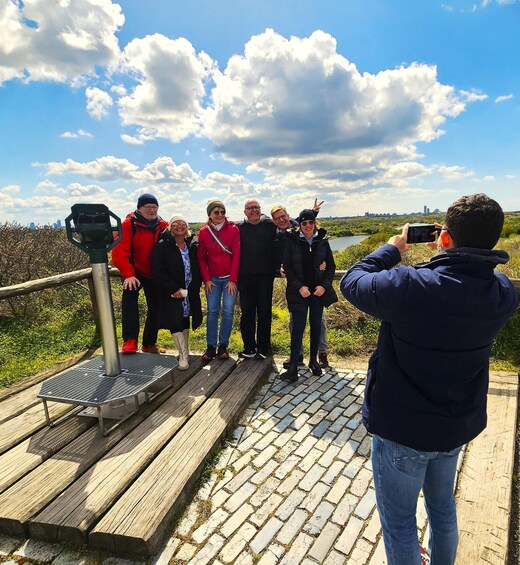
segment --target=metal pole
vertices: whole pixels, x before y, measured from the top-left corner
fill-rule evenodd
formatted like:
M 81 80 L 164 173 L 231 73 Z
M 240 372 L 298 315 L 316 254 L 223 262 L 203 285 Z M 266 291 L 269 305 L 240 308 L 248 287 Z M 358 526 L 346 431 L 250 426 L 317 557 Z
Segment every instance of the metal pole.
M 92 263 L 92 275 L 96 297 L 99 318 L 106 373 L 107 376 L 116 376 L 121 373 L 121 369 L 117 342 L 113 306 L 108 267 L 107 262 L 103 263 Z

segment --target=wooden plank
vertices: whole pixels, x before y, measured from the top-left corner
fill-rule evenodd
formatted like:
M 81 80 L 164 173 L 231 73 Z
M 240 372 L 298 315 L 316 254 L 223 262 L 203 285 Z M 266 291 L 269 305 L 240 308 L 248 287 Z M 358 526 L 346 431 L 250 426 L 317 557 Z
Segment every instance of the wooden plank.
M 53 428 L 45 428 L 0 456 L 0 492 L 5 490 L 19 479 L 42 463 L 88 429 L 98 425 L 97 419 L 91 418 L 82 418 L 74 416 Z
M 174 371 L 174 386 L 142 406 L 137 414 L 123 423 L 106 437 L 100 436 L 98 428 L 92 428 L 74 440 L 65 448 L 59 451 L 9 488 L 0 495 L 0 531 L 9 535 L 27 535 L 28 530 L 27 525 L 28 520 L 39 512 L 78 478 L 126 435 L 138 425 L 193 376 L 203 365 L 200 357 L 192 361 L 187 371 Z
M 205 367 L 175 394 L 111 450 L 90 469 L 29 523 L 30 537 L 50 541 L 61 541 L 83 544 L 87 542 L 87 534 L 90 529 L 144 469 L 175 433 L 229 375 L 235 366 L 235 361 L 231 359 L 225 361 L 217 361 Z
M 46 426 L 47 426 L 43 404 L 41 401 L 36 405 L 31 407 L 17 416 L 12 418 L 8 421 L 2 423 L 0 427 L 0 454 L 1 454 L 13 447 Z M 73 407 L 69 404 L 63 404 L 48 402 L 48 408 L 51 419 L 55 419 L 69 412 Z
M 165 447 L 157 457 L 92 531 L 89 536 L 89 543 L 93 548 L 107 550 L 120 555 L 141 556 L 147 558 L 157 550 L 173 519 L 183 506 L 203 468 L 205 460 L 220 441 L 227 429 L 242 412 L 262 377 L 272 369 L 271 360 L 242 362 L 211 397 Z
M 518 375 L 510 373 L 492 375 L 488 396 L 488 424 L 486 430 L 468 445 L 459 476 L 456 497 L 460 538 L 457 556 L 457 565 L 473 565 L 477 563 L 485 563 L 489 565 L 505 565 L 507 557 L 512 488 L 512 481 L 517 423 Z

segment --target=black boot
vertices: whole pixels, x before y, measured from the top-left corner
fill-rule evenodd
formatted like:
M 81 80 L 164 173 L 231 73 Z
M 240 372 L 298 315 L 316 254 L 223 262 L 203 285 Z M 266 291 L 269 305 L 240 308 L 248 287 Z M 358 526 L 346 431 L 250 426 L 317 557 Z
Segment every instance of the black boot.
M 310 361 L 309 362 L 308 366 L 311 370 L 313 375 L 318 376 L 322 374 L 322 370 L 315 358 L 314 360 Z
M 298 369 L 297 365 L 290 365 L 287 371 L 281 374 L 280 375 L 280 379 L 284 381 L 292 383 L 292 382 L 296 382 L 298 379 Z

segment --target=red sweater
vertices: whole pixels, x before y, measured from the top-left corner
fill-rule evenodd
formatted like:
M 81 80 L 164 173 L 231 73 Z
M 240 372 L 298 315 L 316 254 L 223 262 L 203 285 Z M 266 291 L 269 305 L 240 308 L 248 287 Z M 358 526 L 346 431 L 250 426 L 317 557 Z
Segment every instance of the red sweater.
M 230 281 L 237 283 L 240 260 L 240 235 L 238 227 L 233 223 L 226 219 L 223 227 L 217 232 L 220 239 L 232 252 L 232 255 L 223 250 L 222 248 L 209 231 L 210 229 L 208 225 L 203 226 L 199 231 L 198 236 L 199 243 L 198 250 L 198 255 L 199 267 L 202 279 L 205 282 L 210 281 L 212 276 L 222 277 L 225 276 L 230 276 Z
M 131 218 L 136 218 L 133 212 L 128 214 L 122 225 L 123 238 L 112 250 L 112 261 L 114 266 L 118 268 L 121 274 L 125 279 L 136 275 L 137 273 L 146 278 L 152 279 L 151 266 L 150 262 L 152 250 L 156 243 L 161 232 L 168 227 L 168 222 L 160 218 L 157 224 L 152 227 L 145 224 L 135 219 L 134 221 L 135 233 L 132 234 L 132 222 Z

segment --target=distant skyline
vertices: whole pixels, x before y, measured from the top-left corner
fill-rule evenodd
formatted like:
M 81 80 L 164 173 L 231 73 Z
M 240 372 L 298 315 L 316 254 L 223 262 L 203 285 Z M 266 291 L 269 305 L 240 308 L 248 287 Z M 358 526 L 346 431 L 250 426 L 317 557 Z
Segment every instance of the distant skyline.
M 66 217 L 76 202 L 102 202 L 122 218 L 134 209 L 139 194 L 150 191 L 158 197 L 163 218 L 182 212 L 189 221 L 204 221 L 207 198 L 221 197 L 232 219 L 241 219 L 245 199 L 258 198 L 267 214 L 273 203 L 284 202 L 293 216 L 317 198 L 324 200 L 323 217 L 357 216 L 367 212 L 404 214 L 429 208 L 444 210 L 461 195 L 482 191 L 499 201 L 506 211 L 520 210 L 520 0 L 439 1 L 269 0 L 152 0 L 148 2 L 97 0 L 0 0 L 0 222 L 51 224 Z

